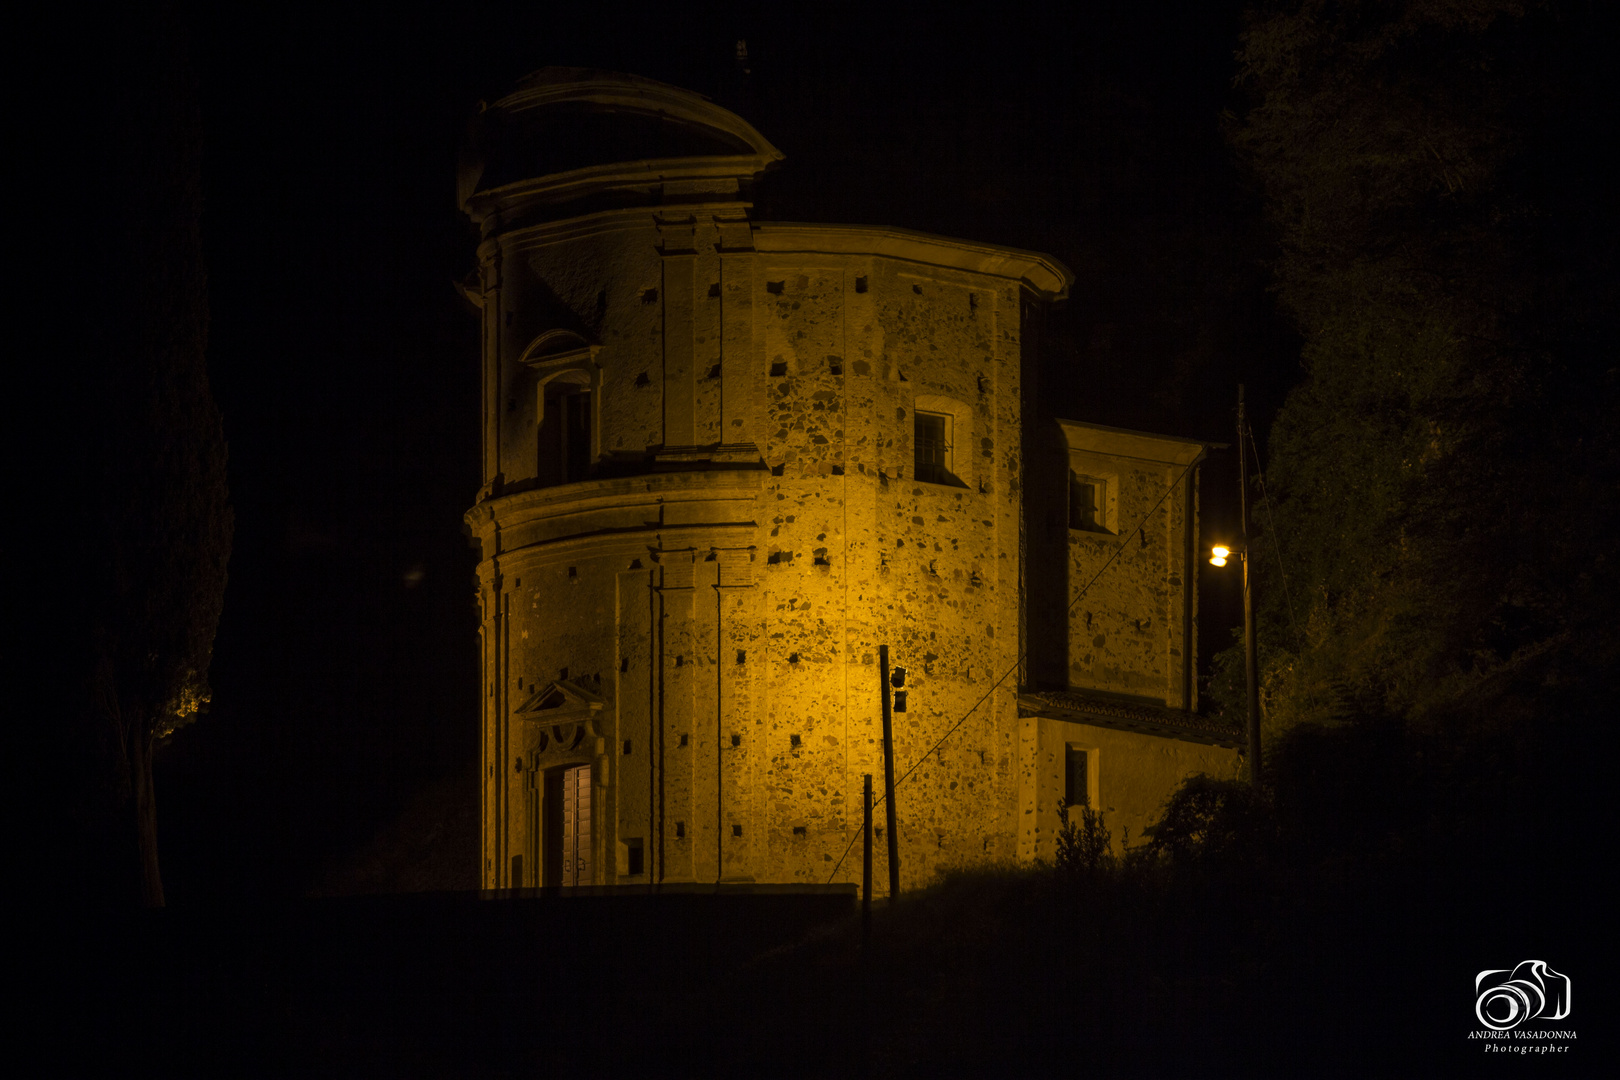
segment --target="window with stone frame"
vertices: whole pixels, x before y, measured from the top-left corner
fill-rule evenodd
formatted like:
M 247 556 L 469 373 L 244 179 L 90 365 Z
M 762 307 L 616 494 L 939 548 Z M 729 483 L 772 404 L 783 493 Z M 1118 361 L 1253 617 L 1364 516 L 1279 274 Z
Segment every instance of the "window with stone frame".
M 915 411 L 914 416 L 914 477 L 920 481 L 938 484 L 959 484 L 952 470 L 953 456 L 952 440 L 954 417 L 948 414 L 922 411 Z
M 1064 804 L 1069 807 L 1087 807 L 1091 806 L 1089 768 L 1089 754 L 1087 750 L 1070 745 L 1065 747 L 1065 787 Z
M 1071 530 L 1094 532 L 1110 532 L 1107 519 L 1108 480 L 1086 475 L 1071 470 L 1069 474 L 1068 525 Z
M 561 377 L 549 383 L 544 388 L 543 412 L 538 439 L 539 456 L 538 471 L 542 483 L 549 485 L 578 482 L 586 478 L 592 463 L 591 446 L 591 392 L 589 387 Z

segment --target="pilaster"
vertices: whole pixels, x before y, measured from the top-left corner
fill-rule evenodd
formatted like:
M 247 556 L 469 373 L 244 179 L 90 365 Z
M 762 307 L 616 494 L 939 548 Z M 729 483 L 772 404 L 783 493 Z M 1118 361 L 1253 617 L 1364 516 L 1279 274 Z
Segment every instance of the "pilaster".
M 654 608 L 657 601 L 650 569 L 635 566 L 617 573 L 616 664 L 613 698 L 615 717 L 606 755 L 617 763 L 614 771 L 610 807 L 619 833 L 626 839 L 640 839 L 643 853 L 642 875 L 625 879 L 629 867 L 619 862 L 620 851 L 613 852 L 614 861 L 603 866 L 615 868 L 612 877 L 639 884 L 653 880 L 653 866 L 656 787 L 655 752 Z M 600 880 L 611 880 L 605 873 Z
M 656 552 L 661 571 L 659 734 L 660 800 L 659 870 L 662 881 L 694 881 L 693 851 L 695 815 L 693 783 L 694 662 L 694 551 L 688 549 Z
M 754 362 L 754 257 L 750 223 L 746 219 L 717 221 L 720 242 L 721 336 L 721 403 L 720 442 L 725 445 L 751 444 L 757 441 L 749 425 L 758 386 L 758 364 Z
M 499 434 L 500 412 L 498 400 L 500 389 L 500 332 L 502 313 L 502 261 L 500 243 L 495 240 L 485 240 L 479 247 L 478 253 L 484 302 L 481 307 L 482 381 L 482 480 L 485 498 L 491 492 L 499 472 Z
M 692 221 L 660 222 L 662 248 L 663 356 L 663 448 L 690 447 L 696 443 L 696 384 L 694 333 L 694 312 L 697 260 Z

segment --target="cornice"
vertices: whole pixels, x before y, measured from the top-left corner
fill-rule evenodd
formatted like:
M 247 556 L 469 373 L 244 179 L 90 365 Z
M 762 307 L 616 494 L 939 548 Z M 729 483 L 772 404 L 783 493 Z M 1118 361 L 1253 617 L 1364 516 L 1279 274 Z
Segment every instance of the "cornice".
M 663 473 L 587 481 L 519 492 L 486 500 L 467 510 L 463 520 L 475 531 L 490 523 L 505 527 L 542 518 L 643 505 L 710 501 L 717 499 L 752 499 L 763 486 L 763 471 L 758 469 L 718 469 Z
M 1078 723 L 1083 723 L 1235 749 L 1243 748 L 1245 736 L 1241 729 L 1194 713 L 1143 703 L 1125 702 L 1089 695 L 1082 691 L 1068 690 L 1026 691 L 1019 692 L 1017 700 L 1019 714 Z
M 737 181 L 758 175 L 778 159 L 760 155 L 716 155 L 642 160 L 589 166 L 548 175 L 518 180 L 469 195 L 464 204 L 466 211 L 479 222 L 493 213 L 514 210 L 537 203 L 561 203 L 591 192 L 630 188 L 645 189 L 652 186 L 699 181 L 732 181 L 734 191 Z M 675 203 L 683 209 L 686 203 Z
M 980 243 L 892 227 L 840 224 L 798 223 L 754 223 L 754 246 L 759 253 L 805 253 L 884 256 L 924 265 L 990 275 L 1021 282 L 1038 295 L 1053 301 L 1065 299 L 1075 278 L 1068 268 L 1051 256 L 1015 248 Z
M 654 523 L 638 526 L 598 529 L 542 539 L 498 551 L 483 563 L 508 571 L 518 570 L 532 562 L 603 554 L 646 553 L 655 550 L 724 550 L 753 548 L 758 529 L 756 520 L 672 524 Z
M 492 238 L 512 252 L 615 232 L 634 231 L 653 231 L 672 218 L 690 218 L 700 222 L 710 219 L 719 224 L 731 224 L 746 217 L 753 204 L 745 201 L 722 200 L 710 202 L 614 208 L 577 216 L 519 226 L 492 234 Z

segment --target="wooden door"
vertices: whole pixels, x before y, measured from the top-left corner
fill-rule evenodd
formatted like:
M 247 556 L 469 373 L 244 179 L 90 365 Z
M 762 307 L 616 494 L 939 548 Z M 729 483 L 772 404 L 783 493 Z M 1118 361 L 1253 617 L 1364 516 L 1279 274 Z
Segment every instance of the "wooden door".
M 591 768 L 588 764 L 565 769 L 562 774 L 561 809 L 562 819 L 561 884 L 568 886 L 593 884 L 591 814 Z

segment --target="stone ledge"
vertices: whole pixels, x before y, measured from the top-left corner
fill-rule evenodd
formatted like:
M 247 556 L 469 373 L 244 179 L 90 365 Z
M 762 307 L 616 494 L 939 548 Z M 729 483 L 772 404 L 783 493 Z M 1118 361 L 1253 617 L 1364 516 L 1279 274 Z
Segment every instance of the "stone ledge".
M 1092 696 L 1076 691 L 1024 691 L 1017 698 L 1019 715 L 1045 718 L 1139 732 L 1186 741 L 1241 750 L 1246 745 L 1242 729 L 1193 713 L 1140 703 L 1129 703 Z
M 854 883 L 801 884 L 738 882 L 706 883 L 682 882 L 667 882 L 645 885 L 546 886 L 514 889 L 486 889 L 479 892 L 479 899 L 490 900 L 549 897 L 557 898 L 632 897 L 672 895 L 849 897 L 853 900 L 858 897 L 860 886 Z
M 1020 249 L 951 238 L 895 227 L 837 224 L 762 222 L 754 224 L 754 249 L 763 255 L 805 253 L 883 256 L 921 264 L 996 276 L 1025 283 L 1035 292 L 1052 301 L 1065 299 L 1074 280 L 1074 273 L 1050 255 Z

